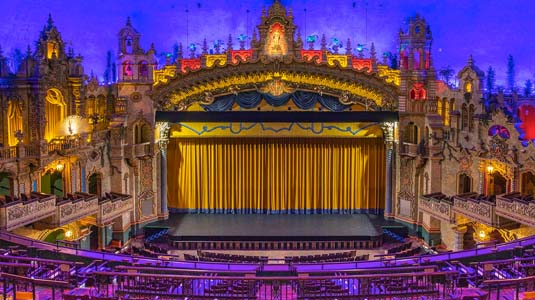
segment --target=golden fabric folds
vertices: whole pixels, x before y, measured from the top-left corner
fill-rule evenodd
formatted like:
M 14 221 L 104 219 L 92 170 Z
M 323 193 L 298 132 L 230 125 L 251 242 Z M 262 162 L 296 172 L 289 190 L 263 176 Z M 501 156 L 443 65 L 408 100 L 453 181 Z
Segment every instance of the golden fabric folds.
M 168 146 L 168 195 L 169 207 L 179 211 L 220 212 L 291 212 L 295 213 L 340 212 L 344 213 L 373 211 L 384 208 L 385 188 L 385 153 L 383 140 L 379 138 L 363 138 L 357 139 L 335 138 L 172 138 Z
M 10 101 L 8 107 L 8 142 L 9 146 L 15 146 L 18 144 L 18 140 L 15 135 L 15 131 L 23 131 L 23 120 L 22 111 L 20 103 L 14 101 Z
M 66 116 L 66 104 L 60 91 L 56 89 L 51 89 L 47 91 L 45 106 L 45 115 L 46 119 L 45 132 L 45 138 L 48 142 L 58 135 L 59 127 L 61 123 Z

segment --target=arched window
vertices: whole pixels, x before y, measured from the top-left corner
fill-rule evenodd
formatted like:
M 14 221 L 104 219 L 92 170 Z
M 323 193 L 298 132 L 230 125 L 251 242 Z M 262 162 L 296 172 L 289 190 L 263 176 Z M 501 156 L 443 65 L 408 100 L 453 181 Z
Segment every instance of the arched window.
M 470 176 L 464 173 L 461 173 L 458 178 L 458 193 L 461 194 L 471 192 L 472 190 L 471 186 L 472 180 Z
M 535 197 L 535 174 L 530 171 L 526 172 L 521 175 L 521 193 L 524 195 L 530 195 L 534 197 Z
M 56 137 L 59 133 L 58 132 L 62 122 L 66 116 L 66 104 L 63 96 L 61 92 L 57 89 L 48 89 L 45 99 L 45 116 L 46 120 L 45 131 L 45 139 L 49 141 Z
M 470 132 L 472 132 L 474 129 L 474 118 L 475 108 L 473 104 L 470 104 L 468 111 L 468 127 Z
M 56 42 L 54 41 L 50 41 L 48 42 L 47 43 L 47 59 L 57 58 L 59 57 L 58 52 L 58 46 Z
M 468 119 L 469 118 L 468 113 L 468 108 L 466 104 L 464 103 L 462 104 L 461 117 L 461 129 L 464 130 L 468 129 L 469 122 Z
M 133 52 L 133 40 L 131 36 L 127 36 L 125 39 L 125 48 L 126 54 L 132 54 Z
M 12 196 L 13 194 L 13 180 L 9 175 L 8 173 L 2 172 L 0 174 L 0 196 Z
M 417 127 L 414 123 L 410 122 L 406 127 L 405 129 L 404 136 L 405 136 L 404 141 L 408 143 L 417 144 L 419 143 L 419 132 L 418 125 Z
M 93 173 L 88 179 L 88 192 L 91 194 L 97 195 L 99 197 L 103 196 L 102 195 L 102 177 L 101 175 L 97 173 Z
M 149 73 L 148 62 L 146 61 L 141 61 L 140 63 L 139 61 L 138 69 L 139 75 L 138 75 L 140 79 L 148 79 Z
M 125 61 L 123 64 L 123 75 L 124 79 L 132 79 L 133 73 L 133 66 L 131 62 L 129 61 Z
M 134 126 L 134 144 L 139 144 L 146 143 L 150 142 L 150 125 L 146 122 L 142 121 L 137 123 Z
M 487 193 L 490 196 L 495 195 L 499 195 L 507 192 L 507 179 L 499 172 L 495 172 L 491 174 L 489 174 L 489 182 L 488 186 Z
M 467 93 L 471 93 L 472 91 L 472 83 L 469 81 L 467 81 L 464 86 L 464 92 Z
M 443 110 L 442 100 L 439 98 L 437 98 L 437 113 L 442 116 L 443 116 L 443 113 L 442 108 Z
M 87 98 L 86 105 L 86 114 L 87 116 L 91 116 L 95 114 L 96 112 L 95 108 L 96 102 L 95 96 L 91 95 Z
M 16 131 L 23 131 L 23 118 L 22 109 L 20 103 L 13 100 L 9 102 L 8 107 L 8 142 L 9 146 L 14 146 L 18 144 L 18 140 L 16 137 Z

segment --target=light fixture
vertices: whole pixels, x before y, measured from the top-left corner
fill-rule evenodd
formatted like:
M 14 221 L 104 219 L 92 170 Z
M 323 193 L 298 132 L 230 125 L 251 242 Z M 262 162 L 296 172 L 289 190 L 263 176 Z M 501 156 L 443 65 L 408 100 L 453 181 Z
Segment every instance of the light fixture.
M 492 174 L 494 170 L 494 167 L 492 165 L 488 165 L 487 168 L 487 170 L 488 174 Z
M 60 162 L 58 162 L 57 166 L 56 164 L 56 169 L 58 172 L 62 172 L 64 168 L 64 165 Z
M 479 238 L 481 239 L 485 239 L 486 235 L 485 231 L 480 231 L 479 234 Z
M 65 236 L 67 239 L 71 239 L 73 235 L 73 234 L 72 230 L 69 230 L 65 231 Z

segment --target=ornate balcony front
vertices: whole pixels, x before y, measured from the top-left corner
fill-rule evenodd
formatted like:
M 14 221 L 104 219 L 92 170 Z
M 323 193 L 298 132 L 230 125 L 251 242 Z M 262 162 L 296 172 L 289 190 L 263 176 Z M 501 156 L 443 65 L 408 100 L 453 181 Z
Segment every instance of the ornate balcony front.
M 54 139 L 49 142 L 47 146 L 48 153 L 57 152 L 68 153 L 73 152 L 78 150 L 81 145 L 81 140 L 78 138 L 70 138 L 66 139 Z
M 56 211 L 56 196 L 32 192 L 29 197 L 25 195 L 21 195 L 21 198 L 0 197 L 0 199 L 3 203 L 0 207 L 0 212 L 1 228 L 5 230 L 12 230 L 51 216 L 55 215 Z
M 100 225 L 105 225 L 109 223 L 114 219 L 120 216 L 125 213 L 134 210 L 134 205 L 133 198 L 129 195 L 120 194 L 116 193 L 107 193 L 105 197 L 100 200 L 99 205 L 99 211 L 97 217 L 97 223 Z
M 154 147 L 153 144 L 149 142 L 150 143 L 134 144 L 133 146 L 134 152 L 133 150 L 135 157 L 153 156 Z
M 419 200 L 419 204 L 418 209 L 438 219 L 445 221 L 449 223 L 455 223 L 455 218 L 454 213 L 452 208 L 453 206 L 453 202 L 450 198 L 445 195 L 441 193 L 434 193 L 420 196 Z
M 95 195 L 84 193 L 78 192 L 74 194 L 60 200 L 58 199 L 56 208 L 57 210 L 55 215 L 52 221 L 52 225 L 57 226 L 62 226 L 85 217 L 91 215 L 97 214 L 99 210 L 99 204 L 98 197 Z
M 417 144 L 415 144 L 403 142 L 403 143 L 400 144 L 400 155 L 415 157 L 417 156 Z
M 523 196 L 519 193 L 510 193 L 508 194 L 504 194 L 497 196 L 496 201 L 496 214 L 503 217 L 518 221 L 520 223 L 524 224 L 528 226 L 535 227 L 535 199 L 531 196 Z
M 6 147 L 0 147 L 0 162 L 4 162 L 15 161 L 16 159 L 20 159 L 28 157 L 39 157 L 39 148 L 35 145 L 30 145 L 20 144 L 16 146 Z
M 474 220 L 489 226 L 496 227 L 505 226 L 503 225 L 511 224 L 511 221 L 496 215 L 496 203 L 492 196 L 490 197 L 471 192 L 454 196 L 454 202 L 453 211 Z

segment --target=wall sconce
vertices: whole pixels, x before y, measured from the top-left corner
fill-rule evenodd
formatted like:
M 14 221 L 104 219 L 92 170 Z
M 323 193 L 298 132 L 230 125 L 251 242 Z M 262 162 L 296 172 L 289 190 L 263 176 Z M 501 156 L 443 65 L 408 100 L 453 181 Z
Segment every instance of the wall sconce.
M 485 231 L 480 231 L 479 234 L 479 238 L 481 239 L 485 239 L 486 235 Z
M 65 231 L 65 236 L 67 239 L 71 239 L 73 236 L 73 232 L 72 230 L 69 230 Z
M 487 168 L 487 172 L 488 174 L 492 174 L 494 170 L 494 167 L 492 165 L 488 165 Z
M 57 166 L 56 164 L 56 169 L 58 172 L 62 172 L 64 169 L 64 165 L 60 162 L 58 162 Z

